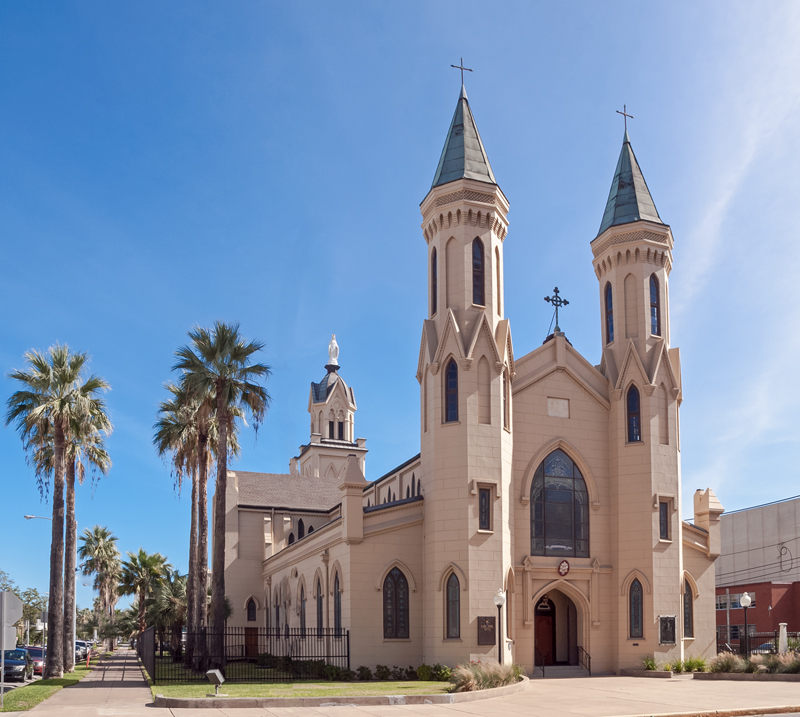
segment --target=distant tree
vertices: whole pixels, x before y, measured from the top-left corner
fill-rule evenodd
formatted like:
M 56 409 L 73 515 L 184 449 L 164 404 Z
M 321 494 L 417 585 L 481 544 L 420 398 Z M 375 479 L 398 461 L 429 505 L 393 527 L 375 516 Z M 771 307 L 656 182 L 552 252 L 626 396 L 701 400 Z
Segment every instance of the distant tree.
M 252 363 L 252 356 L 263 348 L 263 343 L 256 341 L 245 341 L 240 334 L 239 325 L 216 322 L 211 330 L 199 327 L 189 332 L 191 344 L 180 348 L 176 353 L 177 360 L 174 369 L 184 372 L 181 383 L 189 394 L 203 399 L 213 394 L 218 431 L 217 471 L 213 536 L 212 583 L 213 628 L 212 641 L 214 655 L 221 656 L 223 651 L 225 580 L 225 503 L 230 429 L 234 410 L 245 411 L 251 415 L 256 432 L 265 415 L 271 399 L 267 389 L 257 382 L 270 376 L 270 368 L 263 363 Z
M 123 561 L 121 567 L 121 577 L 119 591 L 121 595 L 135 595 L 138 599 L 138 628 L 139 634 L 146 629 L 145 612 L 146 602 L 149 595 L 164 578 L 167 568 L 171 567 L 166 562 L 166 558 L 159 553 L 149 554 L 141 547 L 137 553 L 127 552 L 128 560 Z
M 16 584 L 8 573 L 0 569 L 0 592 L 14 592 L 16 595 L 18 588 Z
M 80 538 L 81 544 L 78 550 L 78 555 L 83 562 L 82 567 L 84 576 L 94 575 L 94 588 L 98 594 L 96 605 L 98 622 L 102 623 L 104 619 L 113 622 L 115 613 L 121 569 L 120 553 L 117 547 L 118 538 L 106 527 L 95 525 L 92 530 L 84 529 Z M 113 637 L 109 646 L 113 649 Z
M 74 353 L 65 345 L 56 344 L 45 353 L 33 350 L 25 353 L 26 369 L 10 371 L 9 377 L 23 387 L 7 399 L 6 425 L 14 424 L 22 440 L 25 452 L 31 460 L 41 443 L 37 438 L 53 434 L 53 508 L 48 616 L 48 626 L 53 636 L 62 636 L 64 627 L 64 581 L 62 569 L 64 562 L 64 522 L 65 452 L 71 423 L 82 419 L 91 413 L 90 403 L 101 401 L 100 394 L 108 389 L 108 383 L 93 374 L 83 379 L 89 356 L 84 353 Z M 62 678 L 64 669 L 63 643 L 61 639 L 53 639 L 48 649 L 44 667 L 44 678 Z M 37 467 L 37 480 L 43 478 Z

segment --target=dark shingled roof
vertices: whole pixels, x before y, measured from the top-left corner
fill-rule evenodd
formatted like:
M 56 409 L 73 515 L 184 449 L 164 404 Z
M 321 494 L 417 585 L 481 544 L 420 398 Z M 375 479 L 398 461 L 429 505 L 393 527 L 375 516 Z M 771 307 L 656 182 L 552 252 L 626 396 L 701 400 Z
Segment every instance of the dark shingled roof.
M 490 164 L 471 111 L 465 90 L 462 84 L 462 89 L 435 175 L 432 184 L 432 188 L 463 178 L 496 184 Z
M 238 480 L 239 502 L 242 506 L 277 507 L 298 510 L 330 510 L 341 502 L 341 494 L 338 488 L 338 481 L 330 482 L 323 478 L 286 474 L 278 474 L 238 471 L 230 471 L 229 480 L 234 473 Z
M 311 383 L 313 394 L 313 402 L 318 403 L 326 401 L 337 381 L 341 380 L 345 386 L 344 382 L 335 371 L 329 371 L 326 375 L 319 383 Z
M 627 132 L 625 131 L 621 152 L 619 156 L 606 207 L 598 234 L 599 235 L 611 227 L 642 220 L 663 224 L 658 213 L 632 148 Z

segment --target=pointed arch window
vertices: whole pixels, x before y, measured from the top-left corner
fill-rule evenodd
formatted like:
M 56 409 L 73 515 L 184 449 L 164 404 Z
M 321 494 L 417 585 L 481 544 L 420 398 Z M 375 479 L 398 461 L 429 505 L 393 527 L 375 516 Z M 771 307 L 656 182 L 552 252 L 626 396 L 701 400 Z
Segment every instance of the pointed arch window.
M 460 584 L 458 578 L 455 573 L 451 573 L 446 584 L 446 635 L 448 639 L 455 639 L 460 638 Z
M 306 630 L 306 601 L 305 590 L 303 585 L 301 585 L 300 590 L 299 596 L 300 620 L 301 636 L 305 638 Z
M 691 585 L 688 580 L 685 580 L 684 587 L 683 605 L 684 609 L 684 638 L 694 638 L 693 619 L 693 593 Z
M 614 341 L 613 305 L 613 296 L 611 283 L 607 282 L 605 289 L 605 310 L 606 332 L 606 343 L 609 344 Z
M 293 532 L 289 534 L 288 541 L 289 546 L 295 542 L 295 537 Z
M 455 359 L 451 359 L 448 364 L 445 373 L 445 422 L 454 422 L 458 421 L 458 368 Z
M 409 589 L 406 577 L 399 568 L 394 567 L 385 578 L 383 585 L 383 623 L 384 639 L 409 639 Z
M 634 579 L 629 590 L 629 612 L 630 622 L 629 629 L 631 638 L 643 638 L 643 591 L 641 583 L 638 579 Z
M 247 603 L 246 608 L 247 622 L 256 622 L 256 605 L 254 599 L 250 598 Z
M 639 392 L 635 385 L 631 385 L 627 394 L 627 426 L 628 442 L 642 442 L 641 431 L 641 419 L 640 396 Z
M 279 594 L 276 588 L 274 599 L 275 623 L 276 630 L 280 631 L 280 607 Z
M 532 482 L 530 498 L 531 514 L 531 555 L 589 557 L 589 505 L 587 488 L 581 472 L 569 456 L 558 448 L 548 455 L 537 468 Z
M 473 287 L 473 304 L 485 306 L 485 282 L 484 259 L 484 248 L 483 243 L 478 237 L 473 241 L 472 250 L 472 265 Z
M 336 637 L 341 636 L 342 630 L 341 594 L 339 574 L 337 570 L 334 583 L 334 629 Z
M 435 247 L 432 249 L 431 260 L 431 316 L 435 315 L 437 312 L 438 284 L 438 268 L 437 251 Z
M 298 522 L 298 539 L 302 539 L 305 535 L 305 528 L 303 519 L 301 518 Z
M 650 278 L 650 315 L 651 335 L 661 336 L 660 305 L 660 292 L 659 281 L 655 274 L 652 274 Z
M 320 579 L 317 580 L 316 595 L 316 613 L 318 637 L 321 639 L 324 626 L 323 594 Z

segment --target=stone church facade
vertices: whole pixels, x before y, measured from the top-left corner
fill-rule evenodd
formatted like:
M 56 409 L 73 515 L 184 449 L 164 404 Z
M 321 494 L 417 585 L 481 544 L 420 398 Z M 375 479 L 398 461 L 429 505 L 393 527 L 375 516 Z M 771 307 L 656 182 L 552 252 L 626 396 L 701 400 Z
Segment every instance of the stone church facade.
M 721 504 L 710 489 L 695 492 L 693 524 L 681 518 L 679 409 L 682 397 L 679 349 L 670 345 L 669 281 L 674 237 L 656 209 L 626 133 L 600 229 L 591 243 L 603 338 L 598 366 L 583 358 L 559 329 L 528 355 L 516 358 L 503 300 L 503 254 L 509 203 L 495 179 L 463 86 L 431 188 L 421 205 L 423 237 L 427 245 L 428 315 L 423 317 L 417 376 L 420 386 L 420 445 L 418 454 L 377 480 L 365 479 L 366 440 L 355 437 L 356 399 L 332 357 L 321 382 L 311 384 L 308 405 L 311 435 L 284 475 L 230 471 L 226 499 L 226 589 L 234 610 L 229 625 L 244 627 L 320 627 L 350 630 L 351 665 L 413 665 L 495 659 L 520 663 L 532 674 L 535 665 L 590 665 L 594 673 L 639 667 L 645 654 L 663 660 L 716 654 L 714 562 L 719 553 Z M 499 590 L 506 600 L 499 619 L 494 600 Z

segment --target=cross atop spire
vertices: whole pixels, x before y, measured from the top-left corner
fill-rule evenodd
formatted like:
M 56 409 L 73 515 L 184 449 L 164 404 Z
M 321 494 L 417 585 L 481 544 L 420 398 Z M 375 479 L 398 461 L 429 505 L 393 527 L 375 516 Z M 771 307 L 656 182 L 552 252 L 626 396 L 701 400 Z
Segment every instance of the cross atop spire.
M 474 70 L 467 68 L 463 65 L 463 56 L 460 60 L 460 65 L 456 66 L 457 65 L 451 65 L 451 67 L 456 69 L 460 69 L 461 73 L 461 79 L 462 89 L 464 86 L 464 71 L 472 72 Z
M 621 111 L 617 110 L 616 113 L 623 115 L 624 119 L 624 125 L 625 133 L 627 136 L 627 119 L 629 118 L 633 119 L 634 117 L 631 115 L 627 114 L 627 111 L 625 103 L 623 106 L 623 111 Z

